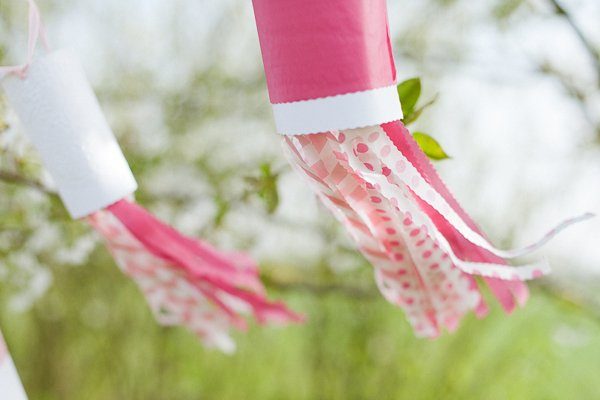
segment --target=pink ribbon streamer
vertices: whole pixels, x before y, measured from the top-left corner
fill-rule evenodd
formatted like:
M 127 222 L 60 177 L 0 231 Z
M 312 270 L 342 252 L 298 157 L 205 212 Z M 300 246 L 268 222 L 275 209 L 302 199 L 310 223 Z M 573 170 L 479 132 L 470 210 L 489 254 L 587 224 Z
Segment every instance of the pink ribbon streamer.
M 428 158 L 421 150 L 408 131 L 402 124 L 391 123 L 381 125 L 391 141 L 419 171 L 433 187 L 465 222 L 475 231 L 482 234 L 472 219 L 461 207 L 444 183 Z M 474 245 L 457 232 L 451 224 L 425 202 L 419 201 L 421 207 L 432 220 L 438 229 L 447 239 L 458 258 L 468 261 L 501 264 L 506 264 L 505 260 L 489 252 Z M 528 298 L 528 290 L 526 285 L 519 281 L 506 281 L 496 278 L 484 277 L 485 281 L 501 304 L 506 312 L 512 312 L 517 304 L 524 305 Z M 482 316 L 488 312 L 483 300 L 476 311 L 477 315 Z M 472 286 L 477 284 L 472 278 Z
M 207 347 L 215 347 L 225 352 L 231 352 L 236 348 L 228 333 L 231 328 L 246 329 L 247 325 L 241 314 L 252 314 L 261 325 L 270 322 L 280 323 L 301 322 L 305 318 L 288 310 L 283 303 L 267 301 L 264 287 L 259 279 L 257 265 L 246 255 L 239 253 L 221 253 L 207 244 L 185 236 L 161 222 L 141 207 L 127 200 L 122 200 L 87 218 L 94 228 L 105 237 L 107 244 L 119 266 L 126 275 L 134 279 L 143 292 L 158 321 L 165 325 L 183 325 L 196 334 Z
M 348 164 L 348 156 L 340 146 L 340 140 L 347 140 L 332 132 L 289 137 L 284 138 L 292 164 L 308 181 L 324 203 L 344 225 L 357 244 L 359 249 L 375 268 L 376 281 L 384 297 L 404 310 L 417 335 L 424 337 L 437 337 L 443 327 L 453 331 L 458 325 L 459 319 L 468 311 L 478 306 L 481 300 L 477 287 L 472 285 L 471 278 L 452 265 L 451 261 L 424 229 L 420 229 L 413 216 L 406 212 L 400 212 L 392 202 L 381 197 L 378 188 L 363 180 Z M 345 137 L 356 134 L 350 131 Z
M 511 312 L 517 304 L 524 304 L 528 296 L 527 288 L 521 281 L 537 278 L 549 272 L 545 262 L 516 267 L 508 265 L 497 253 L 503 254 L 488 243 L 465 212 L 460 208 L 410 134 L 398 120 L 379 126 L 287 137 L 283 139 L 293 166 L 306 177 L 323 202 L 345 226 L 363 254 L 374 265 L 377 284 L 386 299 L 404 309 L 418 336 L 433 337 L 438 336 L 443 327 L 451 331 L 455 329 L 463 315 L 471 309 L 480 317 L 488 312 L 472 275 L 481 275 L 507 312 Z M 542 238 L 542 243 L 572 222 L 590 217 L 585 215 L 564 223 Z M 525 250 L 532 251 L 541 245 L 536 243 Z
M 512 250 L 501 250 L 497 249 L 478 233 L 470 228 L 464 221 L 435 189 L 430 185 L 416 168 L 405 158 L 401 152 L 390 150 L 393 145 L 387 138 L 382 137 L 377 140 L 366 143 L 356 138 L 354 142 L 344 141 L 341 145 L 343 149 L 349 156 L 348 163 L 366 182 L 379 187 L 382 195 L 395 202 L 399 202 L 401 197 L 406 197 L 406 188 L 413 195 L 430 206 L 452 225 L 452 227 L 471 243 L 497 256 L 504 258 L 513 258 L 531 253 L 540 247 L 562 230 L 574 223 L 590 218 L 592 214 L 587 214 L 564 221 L 537 242 L 522 249 Z M 550 271 L 546 261 L 521 266 L 517 268 L 492 263 L 466 262 L 455 256 L 453 252 L 448 252 L 455 264 L 464 271 L 471 274 L 503 278 L 508 280 L 514 277 L 521 280 L 533 279 Z M 442 247 L 449 248 L 449 244 L 443 235 L 438 232 L 435 224 L 425 221 L 427 228 L 433 232 Z M 380 127 L 373 131 L 373 135 L 384 128 Z M 387 176 L 382 173 L 382 169 L 390 172 Z

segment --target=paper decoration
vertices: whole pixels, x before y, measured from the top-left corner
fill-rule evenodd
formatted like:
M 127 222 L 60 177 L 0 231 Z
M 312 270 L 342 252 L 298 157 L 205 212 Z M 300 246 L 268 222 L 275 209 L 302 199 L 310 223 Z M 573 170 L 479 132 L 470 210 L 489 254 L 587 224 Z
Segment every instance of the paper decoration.
M 184 236 L 172 228 L 162 223 L 141 207 L 125 199 L 89 216 L 88 221 L 105 237 L 108 246 L 118 264 L 124 273 L 134 279 L 146 297 L 158 321 L 165 325 L 183 325 L 199 336 L 207 347 L 215 347 L 229 353 L 235 350 L 235 344 L 227 334 L 231 328 L 246 330 L 245 314 L 252 314 L 260 324 L 271 322 L 282 324 L 293 322 L 302 322 L 302 317 L 289 311 L 282 303 L 275 303 L 267 301 L 265 290 L 258 276 L 258 268 L 255 262 L 243 253 L 226 253 L 218 251 L 206 243 Z
M 13 361 L 8 351 L 8 349 L 1 332 L 0 333 L 0 398 L 4 400 L 27 400 L 27 396 L 24 390 L 16 369 Z
M 300 322 L 302 318 L 288 310 L 283 304 L 269 302 L 259 278 L 257 265 L 246 255 L 220 252 L 207 244 L 185 236 L 161 222 L 130 199 L 137 186 L 129 167 L 108 125 L 90 85 L 77 58 L 66 50 L 50 51 L 46 43 L 47 54 L 34 58 L 35 39 L 43 32 L 37 8 L 31 0 L 30 22 L 29 59 L 24 65 L 2 69 L 5 76 L 1 83 L 26 132 L 41 155 L 43 163 L 54 179 L 60 197 L 73 218 L 86 218 L 106 240 L 123 272 L 136 281 L 142 290 L 159 322 L 168 325 L 184 325 L 200 337 L 206 345 L 228 352 L 235 350 L 228 333 L 231 328 L 245 329 L 243 314 L 252 314 L 259 323 L 274 322 Z
M 395 88 L 396 73 L 389 35 L 385 0 L 339 0 L 321 1 L 289 0 L 253 0 L 268 88 L 277 127 L 292 165 L 307 181 L 326 206 L 345 226 L 362 253 L 373 264 L 377 284 L 386 299 L 404 309 L 417 336 L 436 337 L 444 330 L 455 330 L 463 315 L 472 310 L 481 317 L 488 311 L 473 276 L 481 276 L 507 312 L 526 302 L 529 293 L 523 281 L 540 277 L 550 270 L 544 261 L 519 267 L 508 266 L 505 259 L 521 256 L 535 250 L 568 225 L 587 218 L 588 214 L 564 222 L 535 244 L 519 250 L 502 251 L 490 244 L 452 196 L 402 123 L 402 112 Z
M 63 202 L 73 218 L 80 218 L 88 215 L 132 194 L 137 188 L 136 181 L 106 120 L 81 65 L 74 54 L 66 50 L 57 50 L 35 59 L 28 68 L 27 75 L 23 78 L 12 74 L 2 80 L 2 85 L 12 108 L 16 111 L 25 131 L 40 154 L 44 165 L 51 175 Z

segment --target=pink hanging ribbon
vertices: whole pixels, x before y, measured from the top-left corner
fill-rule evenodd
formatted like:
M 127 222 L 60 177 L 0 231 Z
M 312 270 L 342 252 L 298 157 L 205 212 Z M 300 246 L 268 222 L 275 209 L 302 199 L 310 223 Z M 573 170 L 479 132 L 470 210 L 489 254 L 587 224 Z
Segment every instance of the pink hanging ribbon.
M 29 5 L 29 29 L 28 36 L 27 57 L 24 63 L 20 65 L 0 67 L 0 79 L 9 74 L 14 74 L 23 79 L 25 78 L 28 70 L 35 55 L 35 50 L 37 46 L 38 40 L 40 40 L 45 50 L 50 52 L 50 47 L 47 38 L 44 26 L 41 18 L 41 14 L 37 5 L 34 0 L 27 0 Z
M 409 161 L 413 164 L 432 186 L 447 202 L 462 219 L 475 231 L 482 233 L 468 214 L 464 211 L 440 177 L 431 162 L 418 146 L 408 131 L 402 124 L 391 123 L 382 125 L 387 135 L 397 149 L 402 152 Z M 421 208 L 428 214 L 438 229 L 447 239 L 458 258 L 468 261 L 501 264 L 506 264 L 505 260 L 473 244 L 467 240 L 444 218 L 424 201 L 420 201 Z M 529 293 L 526 285 L 518 280 L 508 281 L 490 277 L 482 277 L 486 282 L 507 313 L 512 312 L 517 305 L 524 305 L 528 298 Z M 487 308 L 482 298 L 480 305 L 476 311 L 477 315 L 482 316 L 487 313 Z M 477 284 L 472 278 L 472 286 Z
M 166 325 L 183 325 L 198 336 L 206 346 L 218 348 L 225 352 L 232 352 L 236 346 L 229 336 L 230 327 L 245 330 L 247 325 L 242 315 L 251 313 L 261 325 L 269 322 L 281 324 L 304 321 L 303 317 L 290 311 L 282 302 L 270 302 L 266 297 L 266 292 L 259 278 L 257 265 L 245 254 L 220 252 L 206 243 L 185 236 L 157 219 L 140 206 L 128 200 L 124 199 L 88 217 L 88 221 L 106 239 L 107 245 L 122 271 L 136 282 L 144 294 L 159 323 Z

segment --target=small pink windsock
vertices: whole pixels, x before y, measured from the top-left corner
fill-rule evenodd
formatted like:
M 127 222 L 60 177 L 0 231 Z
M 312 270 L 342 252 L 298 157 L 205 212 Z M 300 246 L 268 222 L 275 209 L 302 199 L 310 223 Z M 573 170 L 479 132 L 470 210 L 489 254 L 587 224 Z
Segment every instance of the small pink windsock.
M 283 323 L 301 321 L 301 317 L 288 310 L 283 304 L 269 301 L 259 277 L 257 264 L 245 254 L 221 252 L 208 244 L 186 236 L 160 221 L 132 200 L 137 183 L 106 120 L 80 63 L 74 54 L 65 50 L 50 51 L 46 43 L 37 6 L 30 0 L 30 26 L 29 57 L 24 65 L 0 68 L 0 82 L 26 133 L 38 151 L 46 168 L 52 177 L 60 197 L 73 219 L 84 218 L 103 236 L 122 271 L 137 282 L 159 322 L 168 325 L 183 325 L 198 335 L 207 346 L 233 352 L 234 344 L 229 336 L 230 327 L 244 329 L 246 325 L 245 314 L 252 314 L 259 323 L 274 322 Z M 37 37 L 42 37 L 46 53 L 33 57 Z
M 519 250 L 502 251 L 492 246 L 453 197 L 401 121 L 403 116 L 396 86 L 396 71 L 392 51 L 385 0 L 253 0 L 254 9 L 269 93 L 277 129 L 280 134 L 291 164 L 307 181 L 324 204 L 346 228 L 361 252 L 374 266 L 376 283 L 386 299 L 404 310 L 417 335 L 423 337 L 437 337 L 443 328 L 452 331 L 467 312 L 473 311 L 481 317 L 488 312 L 474 276 L 481 276 L 507 312 L 526 302 L 529 293 L 523 281 L 539 277 L 550 270 L 545 262 L 516 267 L 507 265 L 506 259 L 521 256 L 535 250 L 566 226 L 591 216 L 587 214 L 564 222 L 535 244 Z

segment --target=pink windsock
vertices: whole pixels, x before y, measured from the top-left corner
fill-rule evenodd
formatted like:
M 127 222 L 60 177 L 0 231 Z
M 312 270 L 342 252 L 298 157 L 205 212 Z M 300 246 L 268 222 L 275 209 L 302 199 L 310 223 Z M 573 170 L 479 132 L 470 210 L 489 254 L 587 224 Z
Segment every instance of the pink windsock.
M 46 43 L 37 8 L 31 0 L 29 56 L 25 64 L 0 70 L 4 76 L 1 81 L 10 104 L 17 113 L 25 131 L 40 154 L 44 165 L 52 177 L 60 197 L 73 218 L 84 218 L 103 236 L 122 271 L 139 285 L 159 322 L 168 325 L 183 325 L 198 335 L 207 346 L 232 351 L 235 346 L 228 334 L 232 327 L 244 329 L 246 325 L 245 314 L 253 315 L 259 323 L 275 322 L 282 323 L 301 321 L 301 317 L 288 310 L 283 304 L 268 301 L 255 262 L 244 254 L 222 252 L 203 242 L 183 235 L 157 219 L 131 199 L 138 185 L 102 112 L 81 65 L 73 53 L 65 50 L 50 51 Z M 35 40 L 41 35 L 46 49 L 45 54 L 34 58 Z
M 271 103 L 277 128 L 292 166 L 304 177 L 324 204 L 346 228 L 361 252 L 373 264 L 377 284 L 385 298 L 403 309 L 418 336 L 437 337 L 443 328 L 454 331 L 463 315 L 472 310 L 481 317 L 488 312 L 474 277 L 480 275 L 508 313 L 528 298 L 527 286 L 522 282 L 546 274 L 549 269 L 545 262 L 510 267 L 505 260 L 531 253 L 569 224 L 587 218 L 588 214 L 564 222 L 534 244 L 518 250 L 499 250 L 489 242 L 453 197 L 401 121 L 403 117 L 396 87 L 396 72 L 389 33 L 385 0 L 253 0 L 254 9 Z

